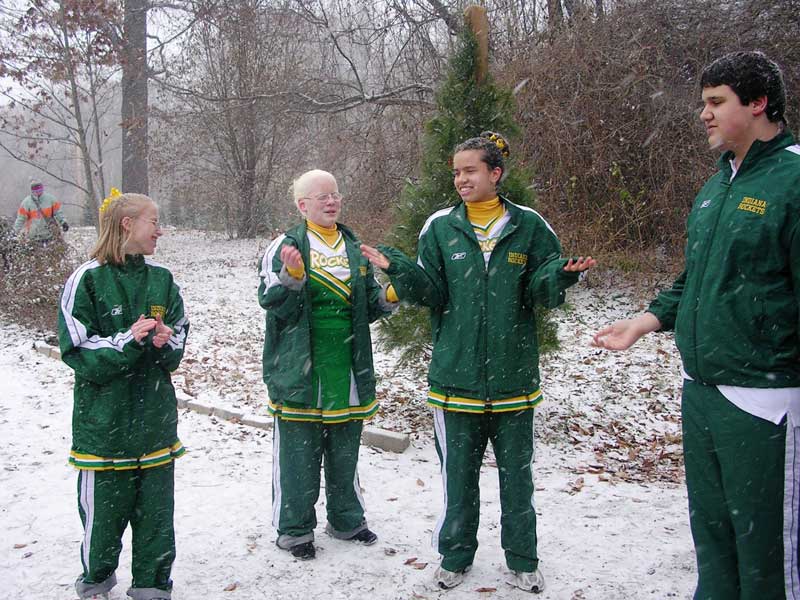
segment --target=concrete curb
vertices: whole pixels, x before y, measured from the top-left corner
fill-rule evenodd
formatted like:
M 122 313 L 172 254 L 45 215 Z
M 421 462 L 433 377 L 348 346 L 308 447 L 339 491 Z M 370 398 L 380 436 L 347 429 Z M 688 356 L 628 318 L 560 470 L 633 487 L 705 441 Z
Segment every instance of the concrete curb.
M 273 418 L 247 414 L 242 411 L 220 407 L 197 400 L 180 390 L 176 390 L 177 406 L 181 409 L 187 409 L 203 415 L 212 416 L 231 422 L 264 430 L 271 430 L 273 426 Z M 402 453 L 410 446 L 410 439 L 408 435 L 365 425 L 362 434 L 362 444 L 389 452 Z M 61 357 L 59 349 L 42 342 L 34 342 L 34 349 L 45 356 L 59 361 Z

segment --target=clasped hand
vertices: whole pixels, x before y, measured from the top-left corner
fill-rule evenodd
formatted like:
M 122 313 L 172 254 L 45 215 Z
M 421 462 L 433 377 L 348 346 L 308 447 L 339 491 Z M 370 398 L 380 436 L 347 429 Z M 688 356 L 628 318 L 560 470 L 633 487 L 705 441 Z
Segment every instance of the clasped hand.
M 151 331 L 155 331 L 152 340 L 153 346 L 160 349 L 166 344 L 173 332 L 172 329 L 164 324 L 160 315 L 154 318 L 147 318 L 143 315 L 140 315 L 136 322 L 131 325 L 131 331 L 136 341 L 140 342 L 146 338 Z

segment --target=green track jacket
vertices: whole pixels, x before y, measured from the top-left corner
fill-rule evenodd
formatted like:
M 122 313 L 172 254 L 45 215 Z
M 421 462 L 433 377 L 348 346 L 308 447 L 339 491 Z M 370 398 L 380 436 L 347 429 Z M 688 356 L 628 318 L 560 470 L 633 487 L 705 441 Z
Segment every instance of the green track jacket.
M 670 289 L 659 294 L 648 310 L 660 320 L 663 329 L 674 329 L 685 371 L 694 379 L 707 384 L 765 388 L 800 387 L 800 149 L 789 132 L 784 132 L 768 142 L 755 141 L 732 181 L 731 152 L 725 153 L 719 161 L 720 170 L 707 182 L 698 195 L 688 219 L 688 238 L 684 270 Z
M 486 410 L 498 410 L 490 404 L 497 400 L 539 393 L 538 347 L 534 307 L 554 308 L 564 301 L 565 289 L 577 282 L 579 274 L 563 271 L 566 261 L 560 257 L 561 248 L 555 233 L 537 212 L 502 199 L 511 216 L 486 265 L 463 202 L 435 213 L 428 219 L 420 234 L 418 248 L 418 260 L 416 264 L 397 249 L 383 246 L 379 249 L 391 260 L 387 271 L 400 299 L 427 306 L 431 309 L 433 353 L 429 371 L 429 384 L 448 395 L 488 401 Z
M 289 402 L 311 407 L 314 403 L 311 366 L 311 296 L 307 283 L 295 291 L 283 285 L 279 277 L 283 264 L 280 258 L 280 248 L 290 244 L 300 250 L 305 266 L 310 264 L 310 251 L 305 220 L 274 240 L 267 249 L 260 266 L 259 302 L 266 311 L 266 331 L 263 355 L 263 379 L 267 386 L 270 399 L 275 403 Z M 359 399 L 363 403 L 371 402 L 375 397 L 375 382 L 369 324 L 388 313 L 380 304 L 381 287 L 375 279 L 372 265 L 360 254 L 360 243 L 351 231 L 341 224 L 336 224 L 344 237 L 349 262 L 352 311 L 352 367 Z
M 96 259 L 83 264 L 67 280 L 60 300 L 59 336 L 62 359 L 75 371 L 72 450 L 69 462 L 79 468 L 98 469 L 120 469 L 155 466 L 168 462 L 184 452 L 177 435 L 177 406 L 169 372 L 176 369 L 183 355 L 189 324 L 185 317 L 181 296 L 170 271 L 139 255 L 126 257 L 124 265 L 100 264 Z M 142 344 L 134 340 L 130 327 L 142 313 L 149 318 L 160 314 L 164 322 L 174 333 L 166 345 L 157 350 L 147 338 Z

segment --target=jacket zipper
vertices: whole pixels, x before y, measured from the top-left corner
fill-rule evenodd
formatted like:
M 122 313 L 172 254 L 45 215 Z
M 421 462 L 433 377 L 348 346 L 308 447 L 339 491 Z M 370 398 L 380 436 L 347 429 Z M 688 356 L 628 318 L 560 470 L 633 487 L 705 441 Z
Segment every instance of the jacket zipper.
M 732 186 L 732 181 L 729 179 L 722 182 L 725 192 L 720 202 L 720 206 L 717 212 L 716 218 L 708 240 L 701 265 L 701 269 L 696 279 L 696 305 L 693 314 L 692 339 L 693 357 L 696 373 L 700 382 L 702 382 L 703 378 L 699 368 L 700 362 L 698 356 L 697 332 L 698 316 L 701 309 L 702 289 L 705 273 L 708 267 L 708 260 L 716 234 L 717 228 L 723 212 L 730 197 L 730 193 Z

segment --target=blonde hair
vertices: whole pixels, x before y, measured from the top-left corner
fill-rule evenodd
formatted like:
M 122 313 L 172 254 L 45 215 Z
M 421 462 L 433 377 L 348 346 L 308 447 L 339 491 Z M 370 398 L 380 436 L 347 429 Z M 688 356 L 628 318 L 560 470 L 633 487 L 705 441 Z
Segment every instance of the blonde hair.
M 124 248 L 129 239 L 130 235 L 122 226 L 122 222 L 125 217 L 136 218 L 148 204 L 155 206 L 155 202 L 146 195 L 134 193 L 124 193 L 112 200 L 100 214 L 100 232 L 97 242 L 89 255 L 102 264 L 109 263 L 119 265 L 124 264 L 125 260 Z
M 299 208 L 299 200 L 308 196 L 309 188 L 314 181 L 320 178 L 328 178 L 336 182 L 335 177 L 330 173 L 326 171 L 318 169 L 313 169 L 302 174 L 294 180 L 290 189 L 295 205 Z

